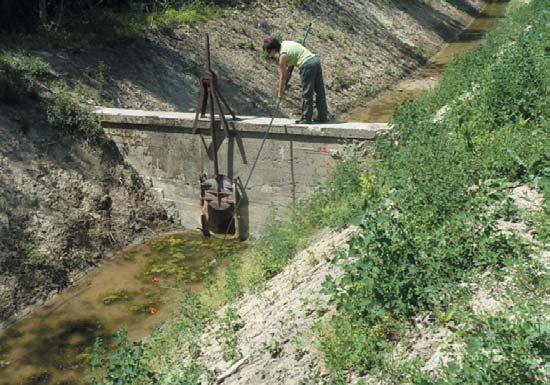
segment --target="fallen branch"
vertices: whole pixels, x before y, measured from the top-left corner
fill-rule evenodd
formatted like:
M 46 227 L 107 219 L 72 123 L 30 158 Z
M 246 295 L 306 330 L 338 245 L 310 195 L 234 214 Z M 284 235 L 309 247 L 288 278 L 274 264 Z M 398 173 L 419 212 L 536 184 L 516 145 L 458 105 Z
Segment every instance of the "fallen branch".
M 217 385 L 217 384 L 221 384 L 225 379 L 231 376 L 237 372 L 248 360 L 252 354 L 248 354 L 248 355 L 238 361 L 225 372 L 216 378 L 215 383 Z

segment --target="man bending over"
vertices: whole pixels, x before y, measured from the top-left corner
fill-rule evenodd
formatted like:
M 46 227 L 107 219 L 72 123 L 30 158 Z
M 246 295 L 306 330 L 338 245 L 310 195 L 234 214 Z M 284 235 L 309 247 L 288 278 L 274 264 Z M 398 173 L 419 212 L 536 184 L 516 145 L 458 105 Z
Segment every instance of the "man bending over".
M 328 116 L 328 112 L 321 63 L 318 57 L 316 56 L 298 42 L 290 41 L 280 41 L 271 37 L 267 37 L 264 41 L 263 49 L 273 58 L 278 58 L 279 64 L 279 78 L 278 103 L 283 98 L 287 81 L 289 76 L 289 67 L 297 66 L 300 70 L 300 74 L 303 88 L 303 106 L 301 119 L 295 122 L 299 124 L 308 124 L 312 122 L 313 110 L 313 96 L 315 92 L 316 105 L 318 114 L 314 122 L 319 123 L 327 122 Z

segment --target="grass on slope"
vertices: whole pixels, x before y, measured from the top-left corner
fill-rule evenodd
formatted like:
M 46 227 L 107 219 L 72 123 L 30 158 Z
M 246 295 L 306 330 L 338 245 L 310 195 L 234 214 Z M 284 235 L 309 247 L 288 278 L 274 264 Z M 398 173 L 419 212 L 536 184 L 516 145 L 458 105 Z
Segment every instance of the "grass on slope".
M 479 384 L 544 383 L 543 360 L 548 351 L 548 325 L 540 296 L 547 292 L 547 272 L 537 256 L 541 254 L 540 246 L 548 242 L 548 222 L 532 222 L 539 236 L 535 245 L 500 231 L 497 220 L 522 220 L 511 214 L 519 212 L 508 197 L 513 187 L 524 184 L 536 187 L 546 197 L 542 215 L 547 217 L 550 170 L 548 104 L 548 49 L 550 16 L 546 0 L 533 0 L 530 4 L 516 11 L 473 52 L 456 58 L 435 90 L 404 104 L 394 118 L 395 132 L 378 143 L 379 166 L 370 181 L 361 234 L 352 240 L 349 255 L 354 262 L 345 266 L 346 273 L 341 282 L 327 281 L 325 289 L 340 312 L 328 323 L 320 326 L 319 346 L 336 383 L 348 383 L 351 373 L 376 375 L 388 383 L 436 384 Z M 419 370 L 426 363 L 421 359 L 394 360 L 401 352 L 395 346 L 407 346 L 407 336 L 420 319 L 429 320 L 432 327 L 451 327 L 457 344 L 462 346 L 449 362 L 430 374 Z M 504 280 L 503 271 L 507 271 L 509 279 L 518 281 L 517 308 L 488 316 L 478 316 L 469 306 L 477 277 L 489 272 Z

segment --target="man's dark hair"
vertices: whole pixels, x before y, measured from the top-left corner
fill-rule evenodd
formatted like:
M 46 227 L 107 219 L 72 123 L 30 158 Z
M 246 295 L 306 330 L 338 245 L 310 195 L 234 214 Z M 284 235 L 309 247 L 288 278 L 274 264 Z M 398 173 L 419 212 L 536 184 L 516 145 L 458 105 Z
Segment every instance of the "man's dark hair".
M 264 40 L 263 49 L 264 51 L 269 52 L 275 48 L 276 52 L 280 52 L 281 46 L 281 42 L 277 39 L 272 37 L 268 37 Z

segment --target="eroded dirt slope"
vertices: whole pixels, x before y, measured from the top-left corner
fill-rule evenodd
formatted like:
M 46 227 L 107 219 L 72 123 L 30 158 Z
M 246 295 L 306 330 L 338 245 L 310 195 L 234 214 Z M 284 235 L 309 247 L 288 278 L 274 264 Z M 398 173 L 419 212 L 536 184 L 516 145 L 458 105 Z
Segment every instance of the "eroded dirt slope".
M 56 68 L 61 76 L 83 83 L 87 87 L 100 91 L 100 96 L 90 98 L 90 104 L 102 104 L 129 108 L 191 111 L 195 109 L 198 90 L 198 81 L 204 69 L 204 32 L 210 32 L 214 70 L 221 76 L 223 92 L 239 114 L 264 114 L 269 112 L 276 91 L 277 69 L 275 63 L 261 58 L 260 53 L 263 38 L 270 34 L 286 39 L 301 40 L 307 24 L 311 21 L 314 26 L 306 44 L 322 59 L 331 111 L 337 114 L 358 106 L 368 98 L 425 63 L 442 46 L 468 25 L 484 4 L 482 0 L 330 0 L 307 0 L 298 8 L 289 5 L 287 0 L 276 1 L 260 1 L 248 9 L 232 11 L 223 18 L 170 32 L 148 31 L 137 41 L 114 47 L 36 52 Z M 283 112 L 288 115 L 297 114 L 301 106 L 299 78 L 295 76 L 291 93 L 283 106 Z M 98 81 L 98 68 L 103 68 L 103 80 Z
M 40 302 L 68 285 L 112 251 L 120 248 L 166 219 L 166 213 L 154 201 L 140 181 L 123 162 L 115 146 L 107 143 L 99 147 L 91 147 L 86 142 L 49 128 L 36 104 L 32 102 L 15 107 L 0 106 L 0 331 L 3 322 L 25 310 L 28 305 Z

